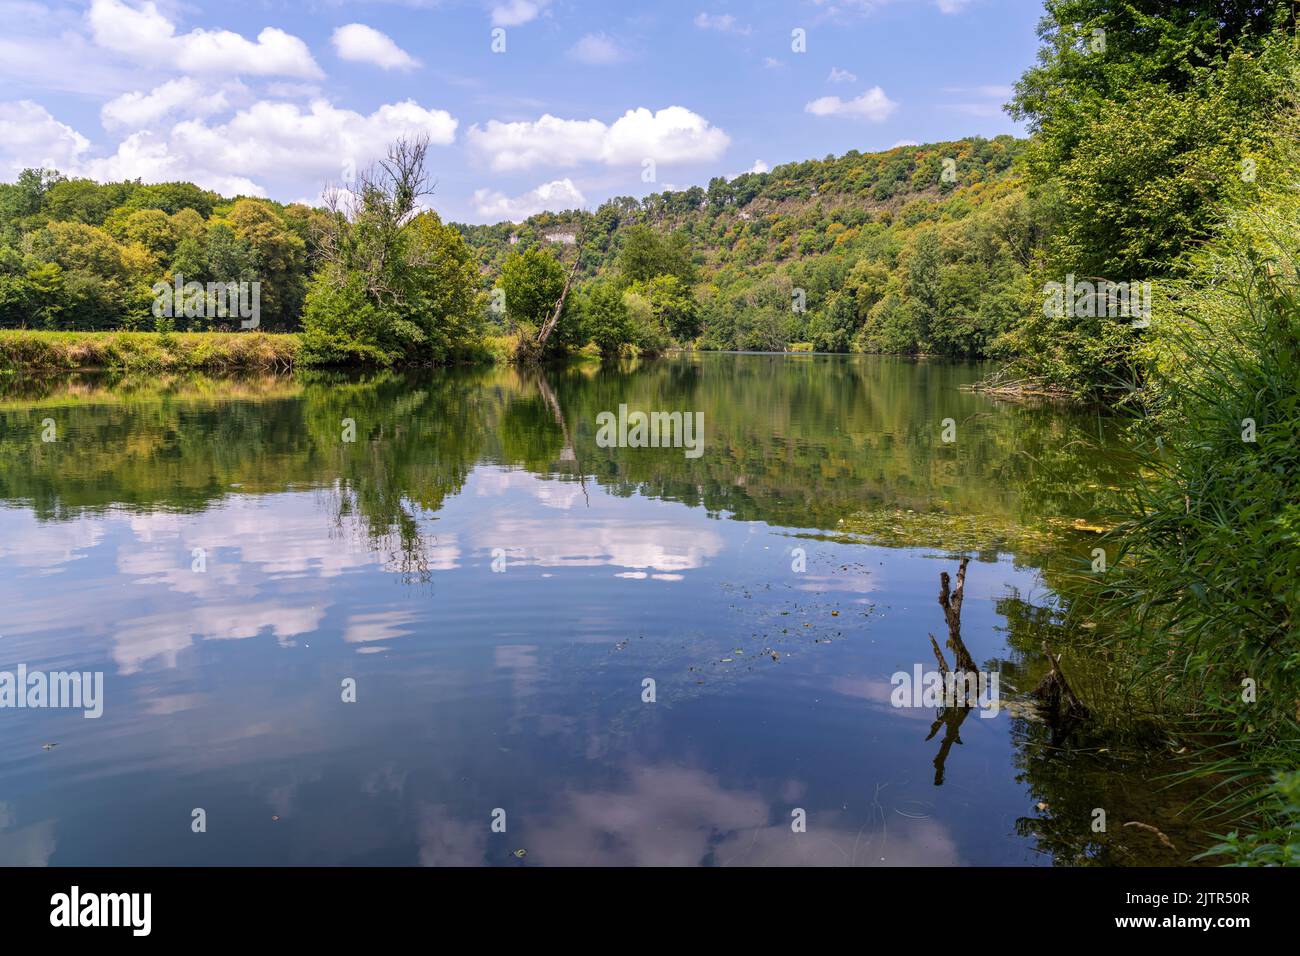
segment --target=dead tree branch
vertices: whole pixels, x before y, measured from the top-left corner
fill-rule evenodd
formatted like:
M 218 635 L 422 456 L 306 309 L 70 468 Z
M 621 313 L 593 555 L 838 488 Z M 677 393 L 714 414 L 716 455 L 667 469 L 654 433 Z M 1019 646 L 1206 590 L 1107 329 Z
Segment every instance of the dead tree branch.
M 1032 693 L 1041 703 L 1053 723 L 1085 719 L 1089 716 L 1089 711 L 1070 686 L 1060 667 L 1061 654 L 1053 653 L 1046 641 L 1042 641 L 1042 649 L 1050 664 L 1049 671 Z
M 537 345 L 539 349 L 544 346 L 549 337 L 558 323 L 566 299 L 581 262 L 582 252 L 582 242 L 586 227 L 582 227 L 579 231 L 575 241 L 575 258 L 567 276 L 561 293 L 551 314 L 540 330 L 537 340 Z
M 950 590 L 950 579 L 947 572 L 941 572 L 940 578 L 941 586 L 938 600 L 943 610 L 948 629 L 948 637 L 947 646 L 953 651 L 955 668 L 959 672 L 976 672 L 978 668 L 963 642 L 960 634 L 961 622 L 961 610 L 964 598 L 964 587 L 969 558 L 963 556 L 957 573 L 956 586 Z

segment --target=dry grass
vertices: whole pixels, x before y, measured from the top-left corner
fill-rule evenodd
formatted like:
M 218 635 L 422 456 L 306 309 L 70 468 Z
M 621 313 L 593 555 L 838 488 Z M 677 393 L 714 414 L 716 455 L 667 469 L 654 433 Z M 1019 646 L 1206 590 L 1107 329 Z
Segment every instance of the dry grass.
M 293 368 L 300 349 L 300 338 L 297 334 L 245 333 L 68 332 L 4 330 L 0 332 L 0 368 L 28 371 L 101 369 L 166 372 L 171 371 L 280 370 Z

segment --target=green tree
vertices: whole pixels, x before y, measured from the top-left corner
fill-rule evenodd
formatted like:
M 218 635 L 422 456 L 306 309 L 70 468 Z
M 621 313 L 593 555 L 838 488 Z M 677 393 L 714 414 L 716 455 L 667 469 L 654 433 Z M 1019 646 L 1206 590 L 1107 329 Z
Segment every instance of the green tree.
M 286 223 L 269 202 L 253 199 L 239 199 L 226 216 L 236 236 L 253 254 L 257 279 L 261 282 L 260 307 L 264 322 L 272 327 L 289 328 L 300 313 L 305 293 L 305 266 L 306 244 Z
M 578 309 L 584 338 L 593 342 L 604 356 L 617 356 L 624 345 L 634 341 L 634 331 L 631 314 L 622 290 L 612 282 L 596 281 L 589 284 L 582 290 Z
M 310 363 L 357 361 L 380 364 L 442 362 L 477 338 L 478 280 L 471 256 L 457 230 L 444 226 L 435 214 L 417 212 L 419 202 L 428 192 L 424 163 L 428 139 L 400 140 L 389 151 L 387 159 L 358 177 L 355 202 L 347 209 L 335 200 L 319 237 L 318 248 L 323 264 L 308 292 L 303 320 L 304 360 Z
M 618 268 L 627 283 L 649 280 L 659 275 L 675 275 L 688 286 L 695 280 L 688 235 L 680 230 L 663 236 L 645 224 L 629 227 L 624 233 L 618 259 Z
M 698 306 L 689 286 L 678 276 L 670 274 L 659 274 L 650 279 L 633 282 L 628 291 L 643 298 L 650 309 L 656 323 L 668 335 L 679 342 L 689 342 L 698 336 L 700 331 L 700 315 Z
M 550 315 L 563 289 L 565 278 L 564 269 L 558 260 L 547 251 L 535 247 L 513 252 L 507 257 L 502 269 L 501 286 L 504 293 L 507 319 L 515 326 L 538 330 Z

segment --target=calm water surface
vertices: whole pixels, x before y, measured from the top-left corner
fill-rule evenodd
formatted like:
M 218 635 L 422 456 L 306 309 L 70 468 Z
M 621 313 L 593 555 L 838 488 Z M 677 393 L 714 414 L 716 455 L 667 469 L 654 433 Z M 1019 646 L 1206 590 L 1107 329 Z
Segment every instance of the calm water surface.
M 1055 601 L 1043 567 L 1087 557 L 1090 541 L 1068 534 L 1045 544 L 1033 534 L 1086 516 L 1118 473 L 1104 422 L 1058 410 L 1001 405 L 958 389 L 986 371 L 978 366 L 834 356 L 705 355 L 670 358 L 633 368 L 523 374 L 507 369 L 439 371 L 417 376 L 107 382 L 89 377 L 9 384 L 0 411 L 0 669 L 103 671 L 105 703 L 99 720 L 68 710 L 0 710 L 0 864 L 1021 864 L 1157 862 L 1161 844 L 1099 839 L 1088 829 L 1093 806 L 1179 834 L 1176 799 L 1160 797 L 1146 758 L 1085 741 L 1066 753 L 1045 747 L 1045 729 L 1015 709 L 944 724 L 933 709 L 891 707 L 891 674 L 933 664 L 927 634 L 945 635 L 937 576 L 971 554 L 962 632 L 980 666 L 1002 672 L 1004 699 L 1031 689 L 1041 671 L 1038 628 Z M 598 448 L 595 416 L 619 407 L 704 412 L 705 450 Z M 207 833 L 191 832 L 194 809 L 205 810 Z M 942 419 L 954 419 L 957 441 L 942 442 Z M 794 810 L 806 813 L 807 833 L 791 832 Z M 345 680 L 355 680 L 356 703 L 342 701 Z M 656 702 L 643 702 L 644 679 L 654 679 Z M 505 810 L 506 833 L 491 829 L 496 809 Z M 52 420 L 58 441 L 40 440 Z

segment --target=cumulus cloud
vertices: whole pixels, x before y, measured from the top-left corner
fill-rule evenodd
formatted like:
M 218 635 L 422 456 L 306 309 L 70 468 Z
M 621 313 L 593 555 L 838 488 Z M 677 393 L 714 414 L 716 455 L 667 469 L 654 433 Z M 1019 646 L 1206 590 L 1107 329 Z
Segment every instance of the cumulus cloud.
M 181 72 L 292 76 L 313 79 L 324 76 L 302 39 L 269 26 L 260 32 L 255 42 L 231 31 L 195 29 L 178 35 L 175 25 L 150 1 L 135 7 L 119 0 L 93 0 L 87 16 L 95 43 L 106 49 Z
M 854 99 L 844 100 L 838 96 L 821 97 L 806 104 L 805 111 L 818 116 L 840 116 L 863 119 L 874 122 L 881 122 L 888 118 L 897 108 L 897 103 L 890 100 L 879 86 L 875 86 Z
M 33 24 L 4 20 L 4 31 L 0 31 L 0 77 L 15 85 L 48 92 L 69 92 L 99 97 L 138 88 L 142 83 L 140 65 L 115 62 L 116 58 L 108 57 L 85 36 L 69 28 L 55 36 L 18 32 L 21 27 L 29 27 Z M 50 19 L 43 15 L 39 23 L 46 24 Z M 69 69 L 68 64 L 76 64 L 75 69 Z
M 101 119 L 106 127 L 146 127 L 170 115 L 207 116 L 226 111 L 232 107 L 231 97 L 248 93 L 247 89 L 237 82 L 210 91 L 193 78 L 183 77 L 165 83 L 148 92 L 135 91 L 123 94 L 105 104 L 101 109 Z
M 836 67 L 832 67 L 827 79 L 831 83 L 852 83 L 857 81 L 858 77 L 853 73 L 847 70 Z
M 261 101 L 240 112 L 223 124 L 210 126 L 195 120 L 176 125 L 171 138 L 192 155 L 210 154 L 227 168 L 238 168 L 254 174 L 286 169 L 307 173 L 338 171 L 342 162 L 351 159 L 360 167 L 382 153 L 388 144 L 402 136 L 427 135 L 432 145 L 448 145 L 454 141 L 458 121 L 443 109 L 425 109 L 412 100 L 384 105 L 369 115 L 339 108 L 322 99 L 313 101 L 306 110 L 292 103 Z
M 618 62 L 624 58 L 623 52 L 612 38 L 603 33 L 585 34 L 569 51 L 569 56 L 573 59 L 589 65 L 608 65 Z
M 42 106 L 29 100 L 0 102 L 0 164 L 15 172 L 27 167 L 37 167 L 67 169 L 75 166 L 81 156 L 90 146 L 89 140 L 71 127 L 58 121 Z
M 538 165 L 573 166 L 585 161 L 597 161 L 610 165 L 635 165 L 650 157 L 659 163 L 703 161 L 717 159 L 730 143 L 727 134 L 696 113 L 677 105 L 652 112 L 645 107 L 629 110 L 610 126 L 599 120 L 567 120 L 546 114 L 537 120 L 505 123 L 493 120 L 482 127 L 473 125 L 467 134 L 472 147 L 490 158 L 491 169 L 502 172 L 528 169 Z
M 266 190 L 248 177 L 217 169 L 204 158 L 194 162 L 183 152 L 173 149 L 167 139 L 151 131 L 143 130 L 131 134 L 120 142 L 115 153 L 110 156 L 92 159 L 68 168 L 70 172 L 105 182 L 126 180 L 138 178 L 146 182 L 190 181 L 202 187 L 227 195 L 267 196 Z
M 564 210 L 582 208 L 587 203 L 585 198 L 569 177 L 543 184 L 519 196 L 509 197 L 502 192 L 484 189 L 476 190 L 474 194 L 475 209 L 480 215 L 497 221 L 506 220 L 517 222 L 543 211 L 559 212 Z
M 352 23 L 336 29 L 332 36 L 332 42 L 340 59 L 371 64 L 386 70 L 409 70 L 419 66 L 419 62 L 402 49 L 386 34 L 360 23 Z
M 492 25 L 507 27 L 523 25 L 535 19 L 543 13 L 550 4 L 550 0 L 505 0 L 505 2 L 494 3 L 490 9 Z
M 452 144 L 459 121 L 443 110 L 425 108 L 411 100 L 382 106 L 367 116 L 317 99 L 306 108 L 289 102 L 260 101 L 240 110 L 224 122 L 214 123 L 202 117 L 187 118 L 163 132 L 143 128 L 125 137 L 111 156 L 88 158 L 89 142 L 75 130 L 55 120 L 43 107 L 28 101 L 0 104 L 0 160 L 15 169 L 37 165 L 55 165 L 63 171 L 106 181 L 140 178 L 148 182 L 187 180 L 228 195 L 267 195 L 260 178 L 327 182 L 338 178 L 346 163 L 360 169 L 379 157 L 388 144 L 403 136 L 426 135 L 434 146 Z M 116 112 L 147 111 L 165 108 L 172 94 L 155 92 L 117 105 Z

